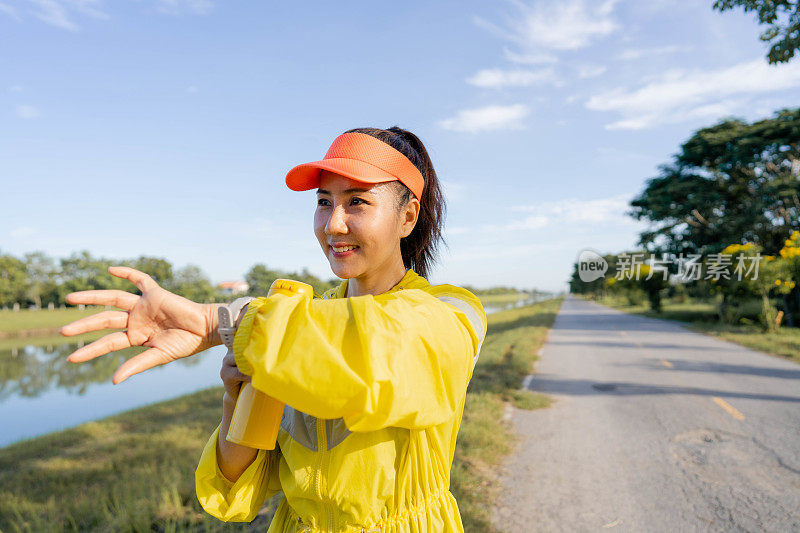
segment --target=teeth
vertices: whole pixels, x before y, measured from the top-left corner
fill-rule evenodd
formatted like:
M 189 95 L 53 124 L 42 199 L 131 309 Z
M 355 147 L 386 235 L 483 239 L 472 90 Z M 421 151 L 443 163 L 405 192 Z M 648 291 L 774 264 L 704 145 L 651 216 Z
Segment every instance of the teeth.
M 338 253 L 338 252 L 342 252 L 357 248 L 357 246 L 349 246 L 340 248 L 334 247 L 332 247 L 333 250 Z

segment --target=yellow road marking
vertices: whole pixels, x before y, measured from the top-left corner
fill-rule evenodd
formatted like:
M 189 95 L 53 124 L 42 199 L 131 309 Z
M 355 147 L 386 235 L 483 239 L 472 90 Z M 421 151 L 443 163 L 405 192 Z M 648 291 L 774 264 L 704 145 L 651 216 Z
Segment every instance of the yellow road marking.
M 673 364 L 667 360 L 661 359 L 661 363 L 665 366 L 669 368 L 673 368 Z
M 738 420 L 744 420 L 745 418 L 743 414 L 722 399 L 718 397 L 712 397 L 713 401 L 721 407 L 733 417 Z

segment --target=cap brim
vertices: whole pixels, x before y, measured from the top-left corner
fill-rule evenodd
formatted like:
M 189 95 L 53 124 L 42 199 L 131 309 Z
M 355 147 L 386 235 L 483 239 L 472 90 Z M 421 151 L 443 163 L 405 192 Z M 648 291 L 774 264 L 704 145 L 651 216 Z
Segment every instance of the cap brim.
M 330 158 L 319 161 L 301 164 L 293 168 L 287 173 L 285 181 L 290 190 L 301 191 L 319 187 L 320 170 L 327 170 L 354 180 L 369 183 L 376 183 L 397 180 L 396 177 L 377 167 L 359 160 L 344 158 Z

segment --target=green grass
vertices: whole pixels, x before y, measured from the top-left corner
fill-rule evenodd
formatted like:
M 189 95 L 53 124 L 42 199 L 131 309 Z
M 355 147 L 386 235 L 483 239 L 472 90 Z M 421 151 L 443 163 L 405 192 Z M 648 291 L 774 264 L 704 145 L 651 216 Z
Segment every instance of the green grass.
M 220 386 L 32 439 L 0 449 L 0 529 L 3 533 L 66 531 L 264 531 L 271 520 L 276 502 L 270 500 L 253 523 L 223 523 L 204 512 L 195 498 L 194 473 L 203 446 L 220 420 L 223 390 Z M 516 440 L 509 425 L 502 421 L 506 402 L 528 409 L 549 406 L 549 398 L 519 389 L 522 378 L 529 373 L 562 300 L 551 300 L 489 315 L 489 329 L 468 392 L 452 470 L 452 490 L 457 499 L 466 531 L 492 533 L 489 518 L 492 500 L 497 494 L 497 467 L 502 457 L 512 449 Z
M 0 532 L 96 531 L 246 531 L 247 525 L 220 522 L 203 511 L 196 499 L 194 483 L 194 470 L 205 442 L 219 422 L 223 387 L 214 387 L 191 395 L 141 408 L 63 431 L 21 442 L 0 450 Z M 270 517 L 257 518 L 262 529 L 269 523 Z
M 106 309 L 106 306 L 88 306 L 82 310 L 75 307 L 70 307 L 63 309 L 45 310 L 21 310 L 17 312 L 6 310 L 0 310 L 0 334 L 18 334 L 23 331 L 49 329 L 56 333 L 59 328 L 78 319 L 98 313 Z
M 662 303 L 662 312 L 658 313 L 652 311 L 647 304 L 632 306 L 622 299 L 616 298 L 600 298 L 597 302 L 628 312 L 655 318 L 667 319 L 685 323 L 690 329 L 736 343 L 749 348 L 795 361 L 800 363 L 800 328 L 781 327 L 776 333 L 766 333 L 758 325 L 731 325 L 718 321 L 715 304 L 708 302 L 685 302 L 681 303 L 666 301 Z
M 561 299 L 552 299 L 529 306 L 493 313 L 487 316 L 489 323 L 487 334 L 481 349 L 480 357 L 469 386 L 451 474 L 451 489 L 458 502 L 466 532 L 494 532 L 490 522 L 492 503 L 497 496 L 498 484 L 497 472 L 501 459 L 508 454 L 517 442 L 512 430 L 503 420 L 506 402 L 513 403 L 517 408 L 532 409 L 549 406 L 549 397 L 520 389 L 522 379 L 531 372 L 534 362 L 539 359 L 537 352 L 544 342 L 561 304 Z

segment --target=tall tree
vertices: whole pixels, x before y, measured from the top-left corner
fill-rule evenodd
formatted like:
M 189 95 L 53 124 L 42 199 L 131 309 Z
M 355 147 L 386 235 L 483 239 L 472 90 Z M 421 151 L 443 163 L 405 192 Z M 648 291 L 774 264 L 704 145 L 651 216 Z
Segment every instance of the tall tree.
M 170 284 L 173 280 L 173 272 L 171 263 L 165 259 L 161 258 L 145 256 L 141 256 L 131 262 L 130 266 L 147 274 L 154 278 L 154 280 L 162 286 Z
M 173 281 L 164 287 L 190 300 L 197 302 L 210 302 L 214 301 L 217 295 L 217 291 L 203 271 L 198 266 L 190 264 L 176 271 Z
M 800 1 L 796 0 L 718 0 L 713 3 L 713 8 L 721 12 L 739 7 L 743 8 L 745 12 L 756 11 L 761 25 L 766 25 L 766 29 L 760 36 L 761 40 L 772 44 L 767 56 L 770 64 L 787 62 L 793 57 L 800 46 Z
M 38 309 L 42 307 L 42 296 L 46 293 L 52 294 L 55 283 L 56 267 L 53 259 L 40 251 L 25 253 L 24 260 L 28 277 L 28 289 L 27 293 L 28 297 Z
M 649 180 L 644 191 L 631 202 L 633 218 L 651 222 L 651 229 L 640 234 L 640 243 L 652 251 L 675 253 L 716 253 L 729 244 L 752 242 L 761 246 L 767 254 L 777 254 L 792 231 L 800 228 L 800 109 L 787 109 L 776 113 L 774 117 L 749 124 L 741 120 L 731 119 L 698 131 L 684 144 L 672 162 L 661 167 L 659 175 Z
M 22 302 L 25 297 L 25 291 L 28 281 L 28 275 L 26 269 L 25 263 L 19 259 L 7 254 L 0 255 L 0 305 L 4 306 Z
M 288 277 L 282 271 L 269 269 L 265 264 L 257 263 L 251 268 L 245 276 L 245 281 L 249 284 L 248 295 L 259 297 L 267 295 L 272 284 L 276 279 Z

